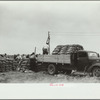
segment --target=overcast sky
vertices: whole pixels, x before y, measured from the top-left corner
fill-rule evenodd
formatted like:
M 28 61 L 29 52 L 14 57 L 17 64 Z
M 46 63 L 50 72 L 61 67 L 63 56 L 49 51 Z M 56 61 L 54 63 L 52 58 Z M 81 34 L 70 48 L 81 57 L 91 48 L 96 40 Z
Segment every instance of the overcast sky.
M 24 54 L 29 54 L 33 52 L 35 47 L 37 47 L 37 53 L 41 53 L 42 51 L 42 47 L 46 45 L 47 35 L 48 37 L 48 31 L 50 31 L 51 40 L 51 52 L 57 45 L 72 44 L 79 44 L 83 46 L 85 50 L 89 50 L 94 51 L 100 53 L 100 6 L 100 2 L 98 1 L 0 1 L 0 53 L 15 54 L 19 54 L 17 53 Z

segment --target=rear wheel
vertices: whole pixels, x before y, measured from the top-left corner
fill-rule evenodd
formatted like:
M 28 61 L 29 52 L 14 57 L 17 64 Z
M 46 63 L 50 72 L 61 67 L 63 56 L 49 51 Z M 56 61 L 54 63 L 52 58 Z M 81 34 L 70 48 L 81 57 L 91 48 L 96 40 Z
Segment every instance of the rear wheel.
M 92 71 L 93 76 L 95 77 L 99 77 L 100 75 L 100 67 L 94 67 Z
M 52 75 L 57 74 L 57 69 L 55 65 L 53 64 L 51 64 L 49 65 L 47 70 L 50 75 Z

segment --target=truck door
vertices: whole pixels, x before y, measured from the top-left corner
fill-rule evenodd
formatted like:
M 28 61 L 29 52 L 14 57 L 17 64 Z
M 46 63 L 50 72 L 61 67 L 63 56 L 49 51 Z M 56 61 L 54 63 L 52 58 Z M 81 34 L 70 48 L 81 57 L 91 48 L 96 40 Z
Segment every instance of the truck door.
M 85 68 L 88 64 L 89 63 L 88 56 L 87 52 L 78 52 L 77 55 L 77 71 L 84 71 Z
M 73 68 L 77 69 L 77 53 L 72 53 L 71 56 L 71 64 Z

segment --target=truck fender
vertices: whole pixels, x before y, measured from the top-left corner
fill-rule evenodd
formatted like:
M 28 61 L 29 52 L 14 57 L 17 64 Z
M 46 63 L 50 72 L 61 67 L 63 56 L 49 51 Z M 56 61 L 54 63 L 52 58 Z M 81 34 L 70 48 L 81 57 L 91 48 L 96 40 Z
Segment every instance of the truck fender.
M 92 65 L 88 68 L 88 70 L 86 71 L 91 72 L 94 67 L 100 67 L 100 63 L 96 63 Z

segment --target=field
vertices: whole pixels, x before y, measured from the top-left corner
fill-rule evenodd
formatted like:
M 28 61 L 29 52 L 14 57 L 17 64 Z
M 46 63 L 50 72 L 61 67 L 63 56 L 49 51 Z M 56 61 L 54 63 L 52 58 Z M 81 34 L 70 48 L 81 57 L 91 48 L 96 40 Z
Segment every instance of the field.
M 50 75 L 45 72 L 41 71 L 36 73 L 36 72 L 31 71 L 21 72 L 14 72 L 10 71 L 12 72 L 6 72 L 0 73 L 0 83 L 100 83 L 100 78 L 92 77 L 81 75 L 70 75 L 70 76 L 62 74 L 54 75 L 55 76 Z

